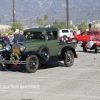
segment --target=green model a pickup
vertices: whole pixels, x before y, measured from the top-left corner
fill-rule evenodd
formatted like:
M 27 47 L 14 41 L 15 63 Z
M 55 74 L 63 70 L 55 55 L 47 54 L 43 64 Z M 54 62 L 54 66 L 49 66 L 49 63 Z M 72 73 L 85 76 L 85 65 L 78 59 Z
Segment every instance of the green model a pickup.
M 76 55 L 75 49 L 76 43 L 72 42 L 71 43 L 67 43 L 59 42 L 59 32 L 57 28 L 34 28 L 30 29 L 24 30 L 25 39 L 22 46 L 22 44 L 13 44 L 10 50 L 8 47 L 5 47 L 5 50 L 0 51 L 1 58 L 0 62 L 2 66 L 0 67 L 4 70 L 10 69 L 14 63 L 15 66 L 18 66 L 18 64 L 25 64 L 25 66 L 28 72 L 32 73 L 36 71 L 38 69 L 39 65 L 39 64 L 44 65 L 48 64 L 50 60 L 51 61 L 56 61 L 54 60 L 64 61 L 64 64 L 68 67 L 72 66 L 74 62 L 74 58 L 77 58 L 77 53 Z M 6 66 L 6 67 L 4 66 L 5 64 Z

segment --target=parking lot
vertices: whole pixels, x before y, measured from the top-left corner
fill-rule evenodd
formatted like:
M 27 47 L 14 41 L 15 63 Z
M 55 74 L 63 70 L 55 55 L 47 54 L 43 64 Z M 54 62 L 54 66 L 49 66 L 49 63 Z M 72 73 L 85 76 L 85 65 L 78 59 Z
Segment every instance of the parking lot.
M 79 57 L 77 58 L 75 58 L 74 65 L 71 67 L 64 67 L 62 62 L 57 63 L 51 63 L 46 67 L 48 68 L 41 68 L 35 73 L 27 73 L 21 70 L 24 69 L 24 65 L 22 69 L 16 69 L 16 68 L 11 71 L 6 72 L 0 71 L 0 100 L 100 100 L 100 53 L 96 54 L 95 55 L 94 51 L 90 51 L 86 52 L 87 53 L 82 52 L 82 47 L 81 49 L 80 44 L 78 44 L 76 50 Z M 13 71 L 16 70 L 18 71 Z

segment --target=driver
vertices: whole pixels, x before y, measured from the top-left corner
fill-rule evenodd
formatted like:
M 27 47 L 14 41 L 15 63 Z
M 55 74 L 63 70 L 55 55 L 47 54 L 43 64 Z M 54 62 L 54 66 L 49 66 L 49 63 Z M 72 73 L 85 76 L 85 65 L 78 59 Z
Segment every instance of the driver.
M 23 30 L 21 29 L 19 29 L 19 33 L 18 34 L 14 34 L 14 43 L 18 43 L 23 44 L 24 39 Z

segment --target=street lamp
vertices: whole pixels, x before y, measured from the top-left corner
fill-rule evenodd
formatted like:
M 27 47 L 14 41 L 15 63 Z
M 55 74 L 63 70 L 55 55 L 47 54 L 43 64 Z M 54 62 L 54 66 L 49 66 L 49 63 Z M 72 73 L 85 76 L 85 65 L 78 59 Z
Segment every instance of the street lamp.
M 67 25 L 67 30 L 69 27 L 69 0 L 66 0 L 66 13 Z

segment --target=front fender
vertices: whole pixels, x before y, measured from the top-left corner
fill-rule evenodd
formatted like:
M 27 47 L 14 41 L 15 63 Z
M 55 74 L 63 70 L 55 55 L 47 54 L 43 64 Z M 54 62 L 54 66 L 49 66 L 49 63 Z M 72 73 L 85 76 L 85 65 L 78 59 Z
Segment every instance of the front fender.
M 87 47 L 87 48 L 91 49 L 95 44 L 93 41 L 89 41 L 89 43 L 88 41 L 86 45 Z
M 49 63 L 44 59 L 43 58 L 38 52 L 32 51 L 28 51 L 30 52 L 27 52 L 24 54 L 25 58 L 26 58 L 32 55 L 36 55 L 38 57 L 40 64 L 44 64 Z
M 3 49 L 1 50 L 0 51 L 0 55 L 5 54 L 10 54 L 11 52 L 7 50 Z
M 0 59 L 1 61 L 3 57 L 4 58 L 9 59 L 10 57 L 11 52 L 10 51 L 3 49 L 5 50 L 0 50 Z

